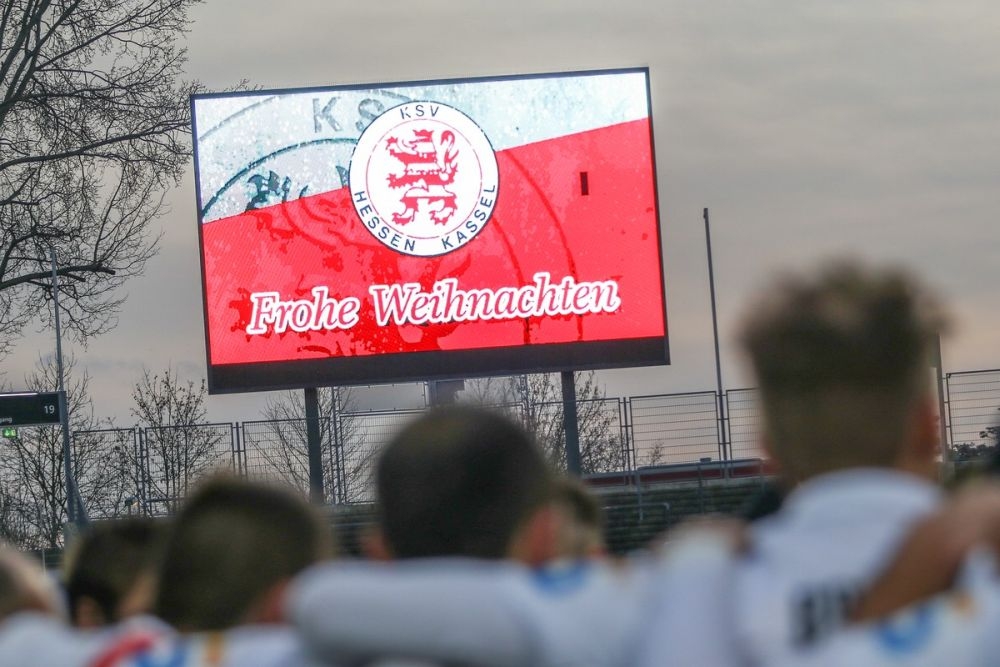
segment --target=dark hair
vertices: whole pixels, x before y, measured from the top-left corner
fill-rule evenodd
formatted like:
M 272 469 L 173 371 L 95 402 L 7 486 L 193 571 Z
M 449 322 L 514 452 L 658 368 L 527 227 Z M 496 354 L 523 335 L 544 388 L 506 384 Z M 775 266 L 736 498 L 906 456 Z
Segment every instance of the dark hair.
M 158 563 L 164 528 L 147 518 L 128 518 L 96 523 L 83 532 L 72 545 L 65 566 L 65 584 L 70 617 L 75 623 L 80 602 L 84 598 L 89 598 L 96 603 L 107 623 L 118 622 L 120 605 L 143 573 L 152 573 Z
M 498 559 L 506 557 L 517 528 L 551 498 L 551 474 L 540 449 L 523 429 L 506 417 L 481 408 L 450 406 L 432 410 L 407 426 L 391 441 L 381 455 L 377 468 L 377 484 L 382 528 L 389 547 L 395 557 L 404 558 L 462 555 L 472 557 Z
M 226 629 L 242 623 L 255 602 L 266 592 L 332 552 L 332 532 L 302 497 L 286 488 L 223 476 L 210 479 L 189 498 L 177 516 L 166 546 L 155 607 L 158 616 L 183 631 L 205 631 Z
M 917 400 L 929 392 L 930 349 L 935 336 L 945 327 L 945 319 L 937 302 L 908 274 L 896 269 L 878 270 L 840 261 L 808 277 L 786 277 L 775 285 L 749 314 L 741 336 L 759 384 L 769 443 L 783 470 L 797 480 L 834 469 L 865 465 L 890 466 L 896 458 Z

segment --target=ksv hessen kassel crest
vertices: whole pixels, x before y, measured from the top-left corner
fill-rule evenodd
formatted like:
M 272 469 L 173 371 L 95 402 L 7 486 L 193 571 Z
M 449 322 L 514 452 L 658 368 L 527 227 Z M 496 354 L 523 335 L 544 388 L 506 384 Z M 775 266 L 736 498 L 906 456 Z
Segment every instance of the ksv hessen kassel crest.
M 441 103 L 424 101 L 407 103 L 388 110 L 374 120 L 362 133 L 353 154 L 349 168 L 350 186 L 354 206 L 363 224 L 376 239 L 393 250 L 415 256 L 441 255 L 463 247 L 481 232 L 491 217 L 498 195 L 498 171 L 496 157 L 487 137 L 475 122 L 459 110 Z

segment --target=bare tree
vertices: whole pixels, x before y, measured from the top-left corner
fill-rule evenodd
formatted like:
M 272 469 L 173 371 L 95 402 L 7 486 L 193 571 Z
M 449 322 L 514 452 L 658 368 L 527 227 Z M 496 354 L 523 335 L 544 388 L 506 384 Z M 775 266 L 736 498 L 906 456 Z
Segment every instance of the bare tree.
M 371 500 L 373 496 L 373 470 L 378 448 L 370 443 L 362 423 L 363 416 L 357 413 L 354 398 L 350 389 L 320 388 L 318 392 L 321 443 L 323 448 L 324 494 L 326 501 L 332 503 L 345 503 Z M 288 391 L 268 400 L 264 410 L 265 421 L 253 425 L 249 432 L 244 424 L 248 458 L 253 458 L 252 474 L 276 477 L 305 491 L 309 489 L 309 476 L 304 396 L 302 391 Z
M 142 379 L 133 387 L 132 396 L 134 404 L 131 411 L 141 429 L 138 449 L 128 453 L 136 495 L 143 500 L 147 512 L 174 511 L 197 477 L 213 469 L 233 466 L 230 425 L 207 424 L 205 402 L 207 393 L 204 379 L 198 384 L 192 381 L 184 382 L 169 368 L 162 373 L 152 374 L 144 368 Z
M 18 436 L 0 441 L 0 519 L 3 523 L 0 533 L 25 548 L 56 548 L 62 544 L 64 526 L 67 520 L 67 501 L 63 461 L 63 440 L 61 426 L 35 426 L 18 429 Z M 89 512 L 99 516 L 115 516 L 123 511 L 128 490 L 120 458 L 106 449 L 101 441 L 86 437 L 71 439 L 72 468 L 80 493 Z M 84 372 L 77 376 L 72 358 L 66 364 L 68 408 L 70 424 L 73 431 L 88 430 L 100 427 L 100 422 L 94 416 L 89 390 L 89 376 Z M 34 391 L 53 391 L 57 386 L 57 372 L 54 360 L 50 358 L 38 362 L 35 370 L 25 378 L 25 386 Z
M 1 466 L 0 471 L 0 540 L 24 549 L 35 547 L 40 541 L 35 538 L 34 532 L 27 518 L 32 504 L 27 497 L 27 486 L 16 472 L 12 475 L 7 466 Z M 0 449 L 7 449 L 1 445 Z
M 634 463 L 635 467 L 651 466 L 660 465 L 666 461 L 668 448 L 665 442 L 658 440 L 647 446 L 640 452 L 636 454 Z
M 980 437 L 985 445 L 995 449 L 1000 446 L 1000 420 L 995 419 L 993 424 L 985 427 L 979 434 Z
M 954 462 L 965 463 L 963 462 L 977 461 L 982 462 L 987 461 L 997 456 L 998 449 L 1000 449 L 1000 421 L 994 420 L 993 424 L 982 428 L 979 433 L 980 442 L 962 442 L 950 446 L 949 459 Z
M 556 374 L 537 374 L 477 379 L 466 382 L 465 400 L 501 408 L 521 421 L 543 448 L 550 461 L 559 468 L 566 468 L 565 433 L 563 418 L 561 385 Z M 628 454 L 620 425 L 618 401 L 607 399 L 597 380 L 596 372 L 579 373 L 576 384 L 578 423 L 582 473 L 590 473 L 620 471 L 628 466 Z
M 187 97 L 197 86 L 180 81 L 186 54 L 177 42 L 188 26 L 187 11 L 198 0 L 6 0 L 0 9 L 0 354 L 6 353 L 32 318 L 50 319 L 49 248 L 55 249 L 61 274 L 60 297 L 64 326 L 82 340 L 113 328 L 122 298 L 116 287 L 142 271 L 146 261 L 155 253 L 157 238 L 150 230 L 151 223 L 164 211 L 163 192 L 178 180 L 188 159 L 190 123 Z

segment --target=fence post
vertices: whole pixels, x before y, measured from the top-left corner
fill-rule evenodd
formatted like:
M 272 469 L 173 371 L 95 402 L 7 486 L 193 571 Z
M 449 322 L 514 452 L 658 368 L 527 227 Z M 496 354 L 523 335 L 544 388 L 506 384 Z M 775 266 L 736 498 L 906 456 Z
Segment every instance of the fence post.
M 636 465 L 636 461 L 634 453 L 634 445 L 631 430 L 631 400 L 628 398 L 619 398 L 618 400 L 622 442 L 622 461 L 623 473 L 628 474 Z
M 134 446 L 136 454 L 135 459 L 137 470 L 135 471 L 138 483 L 138 490 L 142 506 L 145 510 L 147 516 L 152 514 L 151 508 L 149 504 L 149 499 L 146 458 L 144 440 L 144 434 L 141 428 L 137 426 L 133 429 Z
M 704 484 L 702 472 L 702 461 L 699 461 L 697 465 L 698 496 L 699 504 L 699 514 L 705 514 L 704 489 Z
M 190 440 L 190 431 L 193 426 L 183 426 L 184 442 L 183 475 L 183 481 L 184 497 L 188 496 L 189 487 L 190 469 L 191 465 L 190 460 L 190 451 L 191 447 Z
M 247 477 L 247 471 L 244 453 L 242 447 L 241 429 L 243 425 L 242 422 L 233 422 L 231 425 L 231 448 L 233 455 L 233 464 L 236 473 L 243 477 Z

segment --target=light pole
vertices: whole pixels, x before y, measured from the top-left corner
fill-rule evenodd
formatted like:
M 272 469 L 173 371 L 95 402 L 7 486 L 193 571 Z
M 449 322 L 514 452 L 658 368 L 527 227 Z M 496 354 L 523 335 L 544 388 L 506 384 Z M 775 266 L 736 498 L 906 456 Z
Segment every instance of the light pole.
M 719 425 L 719 447 L 721 460 L 726 461 L 731 459 L 730 445 L 727 441 L 725 406 L 721 375 L 720 350 L 717 317 L 714 273 L 711 244 L 709 213 L 709 209 L 704 207 L 703 214 L 705 226 L 710 288 L 710 295 L 712 315 L 716 378 L 717 382 L 717 394 Z
M 63 453 L 63 461 L 67 503 L 67 511 L 68 523 L 73 525 L 75 529 L 80 529 L 88 523 L 88 518 L 77 487 L 72 468 L 67 398 L 65 389 L 61 339 L 61 329 L 58 297 L 59 293 L 58 278 L 55 249 L 50 247 L 50 253 L 52 277 L 52 294 L 54 306 L 54 318 L 56 338 L 56 354 L 60 421 L 62 425 Z

